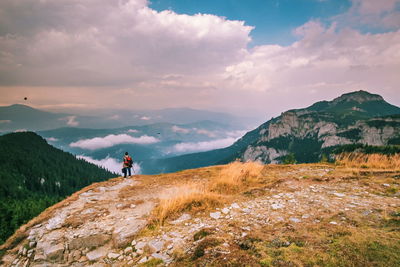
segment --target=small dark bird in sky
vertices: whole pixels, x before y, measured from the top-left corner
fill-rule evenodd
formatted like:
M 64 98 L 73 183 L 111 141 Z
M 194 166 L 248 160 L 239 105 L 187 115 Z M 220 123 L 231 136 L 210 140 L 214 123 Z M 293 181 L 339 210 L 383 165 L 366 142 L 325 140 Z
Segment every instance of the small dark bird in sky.
M 24 100 L 27 100 L 29 98 L 25 97 L 24 96 Z
M 161 133 L 156 133 L 159 134 Z

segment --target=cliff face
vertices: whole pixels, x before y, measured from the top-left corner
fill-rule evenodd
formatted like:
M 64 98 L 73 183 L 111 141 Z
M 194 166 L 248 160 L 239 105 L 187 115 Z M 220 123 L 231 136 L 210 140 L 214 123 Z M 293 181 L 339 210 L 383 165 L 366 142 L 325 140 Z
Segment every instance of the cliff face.
M 391 144 L 391 140 L 400 137 L 400 117 L 392 114 L 400 114 L 400 109 L 385 102 L 381 96 L 362 91 L 343 95 L 330 102 L 325 101 L 317 103 L 305 109 L 293 110 L 285 112 L 280 116 L 270 121 L 267 127 L 260 129 L 257 138 L 242 152 L 241 159 L 245 161 L 258 161 L 266 163 L 279 163 L 286 154 L 300 152 L 302 146 L 304 150 L 314 148 L 308 160 L 305 155 L 301 156 L 303 162 L 311 162 L 317 160 L 321 155 L 321 149 L 327 149 L 337 146 L 356 143 L 381 146 Z

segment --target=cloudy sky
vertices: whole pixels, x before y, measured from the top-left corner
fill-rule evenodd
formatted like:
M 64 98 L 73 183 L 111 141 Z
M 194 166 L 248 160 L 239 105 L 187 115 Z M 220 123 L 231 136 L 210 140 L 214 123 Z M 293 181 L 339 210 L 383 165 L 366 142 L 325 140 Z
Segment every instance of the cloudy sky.
M 189 1 L 185 0 L 44 0 L 0 0 L 0 106 L 22 102 L 35 107 L 55 110 L 111 108 L 130 109 L 155 109 L 171 107 L 188 107 L 253 115 L 272 116 L 291 108 L 303 107 L 320 100 L 330 100 L 343 93 L 361 89 L 380 94 L 390 103 L 400 106 L 400 0 L 219 0 Z

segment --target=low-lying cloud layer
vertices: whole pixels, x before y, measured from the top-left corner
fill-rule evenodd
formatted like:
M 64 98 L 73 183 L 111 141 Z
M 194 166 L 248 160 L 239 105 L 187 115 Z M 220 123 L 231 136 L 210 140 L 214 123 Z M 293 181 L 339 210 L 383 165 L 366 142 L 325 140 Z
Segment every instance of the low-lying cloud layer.
M 93 150 L 110 147 L 120 144 L 153 144 L 159 142 L 157 138 L 150 136 L 144 135 L 140 137 L 133 137 L 129 135 L 125 134 L 121 134 L 117 135 L 112 134 L 104 137 L 98 137 L 90 139 L 85 139 L 74 142 L 70 144 L 70 147 L 75 147 L 88 150 Z
M 87 156 L 80 155 L 76 157 L 82 159 L 83 159 L 98 166 L 102 167 L 110 171 L 119 174 L 123 173 L 122 172 L 122 163 L 117 161 L 116 159 L 109 157 L 99 160 L 97 160 Z M 139 174 L 141 173 L 141 169 L 139 164 L 135 163 L 134 162 L 132 169 L 133 173 L 131 174 Z
M 61 120 L 66 121 L 67 126 L 75 127 L 79 126 L 79 122 L 77 121 L 76 120 L 77 116 L 68 116 L 66 117 L 58 119 Z
M 191 129 L 183 128 L 175 125 L 171 127 L 171 130 L 176 133 L 180 133 L 187 134 L 191 132 Z
M 192 142 L 180 143 L 173 146 L 172 151 L 176 153 L 183 153 L 196 152 L 205 151 L 222 148 L 227 147 L 233 144 L 233 143 L 238 139 L 229 137 L 227 138 L 214 140 L 210 141 L 196 142 Z
M 176 133 L 186 134 L 193 133 L 204 135 L 208 136 L 210 138 L 214 138 L 217 136 L 215 132 L 204 129 L 192 128 L 183 128 L 175 125 L 171 127 L 171 130 Z

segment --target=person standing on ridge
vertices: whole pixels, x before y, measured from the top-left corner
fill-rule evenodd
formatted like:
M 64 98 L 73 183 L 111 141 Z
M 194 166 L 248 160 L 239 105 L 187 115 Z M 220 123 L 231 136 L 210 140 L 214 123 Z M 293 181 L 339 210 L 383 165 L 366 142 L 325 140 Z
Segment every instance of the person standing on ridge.
M 122 169 L 124 174 L 124 178 L 126 178 L 128 173 L 129 173 L 129 178 L 131 175 L 131 169 L 133 164 L 133 160 L 132 159 L 129 155 L 128 152 L 125 152 L 125 154 L 123 158 L 123 169 Z

